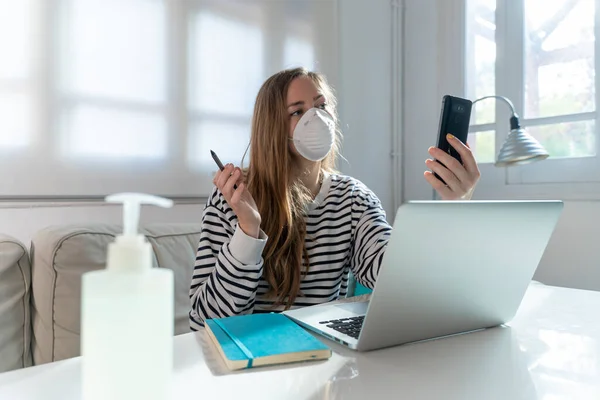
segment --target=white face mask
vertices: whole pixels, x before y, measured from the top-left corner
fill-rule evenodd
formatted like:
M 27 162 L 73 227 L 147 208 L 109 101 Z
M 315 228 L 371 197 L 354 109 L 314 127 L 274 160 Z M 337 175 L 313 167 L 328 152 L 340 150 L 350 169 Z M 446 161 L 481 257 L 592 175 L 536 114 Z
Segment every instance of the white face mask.
M 334 142 L 335 132 L 335 124 L 331 115 L 324 110 L 316 108 L 311 108 L 304 114 L 298 122 L 294 130 L 292 139 L 297 150 L 300 155 L 310 161 L 319 161 L 325 158 L 330 152 Z

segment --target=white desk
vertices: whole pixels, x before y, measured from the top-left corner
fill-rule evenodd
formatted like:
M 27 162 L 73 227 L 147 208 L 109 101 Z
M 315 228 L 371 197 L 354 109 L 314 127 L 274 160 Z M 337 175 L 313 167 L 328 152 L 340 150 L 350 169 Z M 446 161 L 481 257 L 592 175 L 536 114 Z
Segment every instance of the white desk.
M 173 399 L 345 399 L 388 399 L 395 398 L 418 399 L 545 399 L 600 399 L 600 292 L 566 289 L 532 284 L 515 319 L 506 327 L 366 353 L 357 353 L 327 341 L 335 352 L 329 361 L 228 373 L 203 334 L 187 334 L 175 337 L 175 366 L 173 376 Z M 51 400 L 80 399 L 80 358 L 0 374 L 0 399 L 44 399 Z

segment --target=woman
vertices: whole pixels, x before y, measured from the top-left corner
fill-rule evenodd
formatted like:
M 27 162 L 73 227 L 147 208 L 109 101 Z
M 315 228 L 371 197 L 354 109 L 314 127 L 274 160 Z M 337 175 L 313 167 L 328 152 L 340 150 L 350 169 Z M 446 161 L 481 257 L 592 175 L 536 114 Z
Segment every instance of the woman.
M 334 96 L 324 77 L 301 68 L 280 71 L 268 79 L 261 88 L 256 99 L 251 132 L 251 154 L 249 167 L 246 173 L 230 164 L 214 176 L 215 188 L 207 203 L 202 219 L 202 229 L 190 291 L 191 302 L 190 325 L 193 330 L 200 328 L 206 319 L 258 312 L 279 311 L 293 307 L 308 306 L 335 300 L 346 295 L 349 271 L 364 286 L 373 289 L 391 229 L 378 198 L 361 181 L 335 173 L 335 164 L 340 144 Z M 451 136 L 448 140 L 461 155 L 464 165 L 437 148 L 429 148 L 430 155 L 444 164 L 428 159 L 427 165 L 447 182 L 447 187 L 429 171 L 425 172 L 425 178 L 443 199 L 468 199 L 480 175 L 471 150 Z

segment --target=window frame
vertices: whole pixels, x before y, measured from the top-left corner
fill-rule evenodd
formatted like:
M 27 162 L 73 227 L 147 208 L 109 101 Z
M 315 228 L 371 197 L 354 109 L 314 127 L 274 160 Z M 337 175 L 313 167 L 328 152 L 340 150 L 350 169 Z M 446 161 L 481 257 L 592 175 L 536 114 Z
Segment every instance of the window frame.
M 482 177 L 473 198 L 480 199 L 533 199 L 556 198 L 566 200 L 600 199 L 600 79 L 595 79 L 596 108 L 593 112 L 536 118 L 532 119 L 520 118 L 524 129 L 549 123 L 572 122 L 592 117 L 595 122 L 596 132 L 596 156 L 580 158 L 549 159 L 523 166 L 499 168 L 490 163 L 479 163 Z M 511 100 L 520 116 L 524 116 L 524 52 L 524 0 L 497 0 L 496 17 L 496 39 L 495 94 L 505 96 Z M 438 95 L 455 92 L 466 97 L 467 90 L 467 48 L 468 0 L 437 1 L 440 15 L 453 16 L 441 20 L 439 32 L 439 51 L 441 58 L 439 64 L 445 66 L 439 77 Z M 495 130 L 495 157 L 509 132 L 509 111 L 505 104 L 496 101 L 496 122 L 484 124 L 472 124 L 470 132 Z M 596 71 L 600 71 L 600 41 L 595 40 L 595 59 Z M 595 13 L 595 36 L 600 38 L 600 12 Z M 451 74 L 457 70 L 463 71 L 461 80 Z M 595 0 L 596 10 L 600 10 L 600 0 Z M 464 40 L 456 40 L 457 34 Z

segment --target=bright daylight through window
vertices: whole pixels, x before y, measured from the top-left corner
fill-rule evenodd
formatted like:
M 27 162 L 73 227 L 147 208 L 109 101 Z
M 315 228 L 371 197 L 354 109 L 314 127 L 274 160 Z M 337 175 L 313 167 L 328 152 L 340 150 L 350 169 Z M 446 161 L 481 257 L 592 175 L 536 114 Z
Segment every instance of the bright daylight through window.
M 323 72 L 334 81 L 337 76 L 336 35 L 317 36 L 317 32 L 328 29 L 336 11 L 334 0 L 239 1 L 201 0 L 0 0 L 0 167 L 18 171 L 21 178 L 6 180 L 0 190 L 0 196 L 108 194 L 116 191 L 131 190 L 174 195 L 208 195 L 212 187 L 212 175 L 216 168 L 208 150 L 215 150 L 224 162 L 239 163 L 249 141 L 251 120 L 255 97 L 263 81 L 275 71 L 300 65 Z
M 597 109 L 596 99 L 595 0 L 467 0 L 467 96 L 473 99 L 492 94 L 503 95 L 513 100 L 521 119 L 521 123 L 550 153 L 550 161 L 560 159 L 591 158 L 596 156 L 598 136 L 596 127 Z M 499 120 L 498 133 L 501 137 L 496 137 L 495 113 L 496 105 L 494 101 L 483 101 L 474 106 L 471 133 L 469 140 L 479 162 L 486 163 L 493 162 L 499 145 L 504 138 L 508 128 L 507 121 Z M 505 24 L 498 21 L 497 5 L 505 4 Z M 505 46 L 506 57 L 497 60 L 497 43 Z

